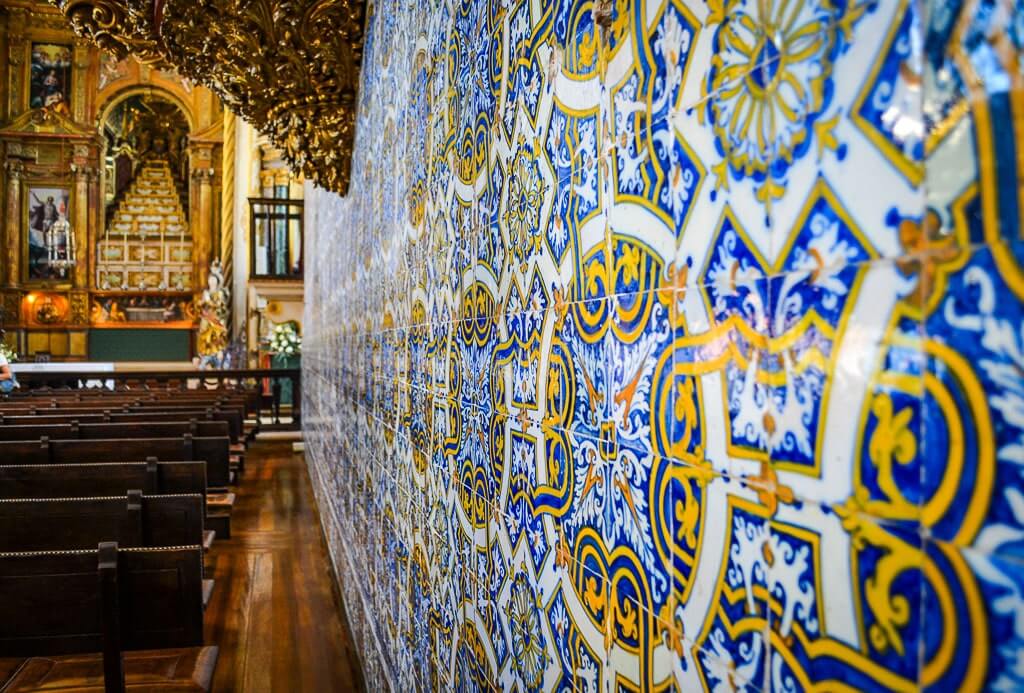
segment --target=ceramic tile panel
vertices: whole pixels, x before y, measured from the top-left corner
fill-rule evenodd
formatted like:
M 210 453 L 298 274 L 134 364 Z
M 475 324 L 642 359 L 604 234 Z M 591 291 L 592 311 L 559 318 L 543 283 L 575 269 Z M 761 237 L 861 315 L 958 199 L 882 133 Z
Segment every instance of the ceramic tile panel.
M 1024 131 L 1023 12 L 1018 3 L 890 0 L 430 0 L 418 3 L 376 2 L 367 30 L 351 192 L 345 197 L 312 191 L 304 367 L 304 422 L 311 477 L 368 683 L 372 689 L 570 691 L 1016 690 L 1024 686 L 1019 663 L 1024 649 L 1024 226 L 1020 210 Z

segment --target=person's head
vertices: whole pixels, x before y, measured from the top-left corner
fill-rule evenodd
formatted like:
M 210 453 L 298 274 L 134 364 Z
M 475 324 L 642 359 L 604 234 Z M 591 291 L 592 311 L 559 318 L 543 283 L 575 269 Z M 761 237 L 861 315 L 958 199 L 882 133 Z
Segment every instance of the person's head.
M 52 196 L 48 196 L 47 198 L 47 202 L 48 204 L 52 204 L 54 202 L 54 198 Z

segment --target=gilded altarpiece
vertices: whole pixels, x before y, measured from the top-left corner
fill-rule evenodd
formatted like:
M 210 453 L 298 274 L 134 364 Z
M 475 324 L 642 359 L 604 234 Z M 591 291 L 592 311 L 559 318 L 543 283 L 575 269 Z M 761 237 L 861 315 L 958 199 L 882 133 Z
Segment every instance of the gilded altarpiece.
M 223 109 L 215 95 L 171 70 L 151 68 L 130 58 L 117 60 L 75 35 L 64 17 L 48 4 L 26 0 L 1 0 L 0 9 L 0 319 L 8 340 L 27 361 L 44 354 L 56 360 L 90 360 L 90 334 L 98 330 L 122 330 L 129 341 L 136 330 L 195 330 L 195 292 L 205 284 L 208 265 L 219 248 Z M 130 199 L 128 189 L 114 198 L 113 160 L 126 152 L 118 147 L 108 123 L 130 103 L 164 103 L 179 113 L 185 134 L 164 149 L 148 145 L 129 152 L 128 177 L 142 192 L 168 196 L 154 202 L 178 207 L 154 222 L 145 213 L 162 213 L 137 196 Z M 113 228 L 117 208 L 134 206 L 137 215 L 120 234 Z M 49 234 L 54 222 L 67 221 L 70 234 L 61 235 L 62 224 Z M 161 179 L 165 162 L 179 179 Z

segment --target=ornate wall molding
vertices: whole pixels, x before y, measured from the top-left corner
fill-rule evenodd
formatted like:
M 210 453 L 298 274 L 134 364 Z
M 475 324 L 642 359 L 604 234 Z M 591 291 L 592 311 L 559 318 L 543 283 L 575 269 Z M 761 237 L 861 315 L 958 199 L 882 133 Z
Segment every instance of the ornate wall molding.
M 243 0 L 211 0 L 199 4 L 191 0 L 50 0 L 70 21 L 76 32 L 120 58 L 130 53 L 151 66 L 175 71 L 214 90 L 229 109 L 241 116 L 280 147 L 290 165 L 325 188 L 344 194 L 348 189 L 355 124 L 356 97 L 363 48 L 364 0 L 269 0 L 257 4 Z

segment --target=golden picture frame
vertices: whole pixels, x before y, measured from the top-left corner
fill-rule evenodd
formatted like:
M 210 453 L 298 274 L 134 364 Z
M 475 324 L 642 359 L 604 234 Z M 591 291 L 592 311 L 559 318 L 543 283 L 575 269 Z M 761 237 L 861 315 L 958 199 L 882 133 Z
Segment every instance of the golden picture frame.
M 27 186 L 24 193 L 23 206 L 23 227 L 22 242 L 23 280 L 26 284 L 46 287 L 71 285 L 70 269 L 61 270 L 51 264 L 46 240 L 46 235 L 52 225 L 60 219 L 68 221 L 73 219 L 73 203 L 70 186 L 57 182 L 39 182 Z M 65 242 L 72 242 L 69 237 Z

